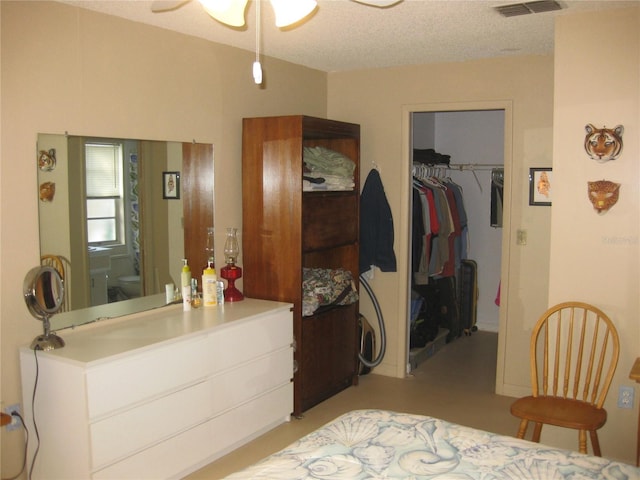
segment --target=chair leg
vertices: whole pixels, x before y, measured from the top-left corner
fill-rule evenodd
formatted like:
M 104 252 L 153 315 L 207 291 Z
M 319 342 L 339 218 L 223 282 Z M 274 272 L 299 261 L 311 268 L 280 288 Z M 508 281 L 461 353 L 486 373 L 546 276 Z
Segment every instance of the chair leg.
M 594 455 L 595 456 L 601 457 L 601 452 L 598 438 L 597 433 L 598 432 L 594 430 L 589 432 L 593 449 Z
M 516 437 L 520 439 L 524 439 L 528 425 L 528 420 L 526 419 L 522 419 L 520 423 L 518 431 Z
M 539 422 L 535 422 L 534 430 L 532 440 L 534 442 L 539 443 L 540 441 L 541 432 L 543 424 Z
M 579 452 L 582 453 L 586 454 L 587 452 L 587 444 L 586 431 L 584 430 L 579 430 Z

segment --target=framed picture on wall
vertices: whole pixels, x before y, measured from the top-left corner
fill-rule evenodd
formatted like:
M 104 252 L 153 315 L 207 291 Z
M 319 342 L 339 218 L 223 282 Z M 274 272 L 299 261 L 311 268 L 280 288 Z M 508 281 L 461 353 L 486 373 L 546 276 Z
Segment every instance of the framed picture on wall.
M 173 171 L 171 172 L 163 172 L 163 199 L 180 199 L 180 172 Z
M 530 168 L 529 179 L 529 183 L 530 187 L 529 192 L 529 205 L 536 206 L 552 206 L 553 179 L 552 170 L 551 168 Z

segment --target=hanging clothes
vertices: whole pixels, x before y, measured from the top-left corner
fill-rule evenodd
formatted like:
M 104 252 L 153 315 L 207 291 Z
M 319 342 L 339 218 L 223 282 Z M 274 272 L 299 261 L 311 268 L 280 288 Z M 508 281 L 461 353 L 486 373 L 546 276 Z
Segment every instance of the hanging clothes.
M 441 327 L 448 330 L 446 341 L 450 341 L 460 335 L 460 312 L 457 295 L 459 268 L 463 259 L 467 258 L 467 243 L 468 227 L 462 188 L 450 179 L 438 178 L 431 169 L 414 165 L 413 190 L 413 203 L 412 290 L 425 300 L 421 322 L 414 322 L 410 331 L 411 347 L 419 346 Z M 442 168 L 434 171 L 443 172 Z
M 456 276 L 462 259 L 467 258 L 467 244 L 468 228 L 466 212 L 463 199 L 462 188 L 449 179 L 439 179 L 428 174 L 428 170 L 418 168 L 413 177 L 413 216 L 414 224 L 412 236 L 414 242 L 412 252 L 413 280 L 415 284 L 426 284 L 433 278 Z
M 504 170 L 501 168 L 492 169 L 491 176 L 491 200 L 490 223 L 491 227 L 502 227 L 503 209 L 503 188 L 504 184 L 503 180 L 504 176 Z
M 396 272 L 396 259 L 393 247 L 394 239 L 394 233 L 392 213 L 385 194 L 384 189 L 379 173 L 376 169 L 371 169 L 367 177 L 360 197 L 360 253 L 359 262 L 360 274 L 369 271 L 372 266 L 378 266 L 382 272 Z

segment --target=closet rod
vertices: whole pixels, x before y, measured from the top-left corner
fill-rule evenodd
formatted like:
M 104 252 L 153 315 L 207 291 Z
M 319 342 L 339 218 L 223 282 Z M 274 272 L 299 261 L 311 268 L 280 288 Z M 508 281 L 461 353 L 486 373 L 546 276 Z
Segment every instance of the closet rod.
M 503 169 L 505 164 L 451 164 L 447 165 L 445 164 L 441 164 L 427 165 L 416 162 L 414 162 L 414 174 L 415 176 L 416 166 L 424 167 L 429 169 L 431 168 L 447 170 L 456 170 L 463 171 L 465 170 L 472 171 L 475 180 L 481 192 L 483 192 L 482 186 L 480 181 L 475 172 L 477 170 L 493 170 L 497 168 Z
M 433 165 L 436 167 L 455 170 L 492 170 L 495 168 L 504 168 L 504 164 L 475 164 L 469 163 L 467 164 L 461 164 L 439 165 Z

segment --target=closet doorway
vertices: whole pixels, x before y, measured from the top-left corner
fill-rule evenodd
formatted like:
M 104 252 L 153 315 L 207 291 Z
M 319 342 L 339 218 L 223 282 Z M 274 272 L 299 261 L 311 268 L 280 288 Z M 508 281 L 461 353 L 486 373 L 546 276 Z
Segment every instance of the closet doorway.
M 500 102 L 494 105 L 489 104 L 459 105 L 452 109 L 440 105 L 416 107 L 409 111 L 410 137 L 409 160 L 413 184 L 416 180 L 416 167 L 426 162 L 414 156 L 414 149 L 423 152 L 429 148 L 436 153 L 436 166 L 432 168 L 418 168 L 418 175 L 433 175 L 456 185 L 462 194 L 467 227 L 462 231 L 462 248 L 456 253 L 457 259 L 452 281 L 440 283 L 451 288 L 454 299 L 444 292 L 445 302 L 456 302 L 457 311 L 450 305 L 444 305 L 445 315 L 441 314 L 443 305 L 436 305 L 440 330 L 437 337 L 421 348 L 412 336 L 412 324 L 415 328 L 417 301 L 435 303 L 434 298 L 424 299 L 425 288 L 415 288 L 415 269 L 413 260 L 409 269 L 409 279 L 407 333 L 407 369 L 411 370 L 447 344 L 468 333 L 465 323 L 468 319 L 469 303 L 461 289 L 463 282 L 459 268 L 461 259 L 470 259 L 477 265 L 477 299 L 475 303 L 475 326 L 480 330 L 499 333 L 501 310 L 506 308 L 502 282 L 508 269 L 503 267 L 504 259 L 508 259 L 508 242 L 503 242 L 504 230 L 509 227 L 507 194 L 511 190 L 505 186 L 510 171 L 510 104 Z M 413 203 L 416 199 L 412 192 L 410 215 L 410 238 L 414 238 L 415 221 Z M 409 252 L 415 252 L 413 242 Z M 447 333 L 448 326 L 454 331 Z

